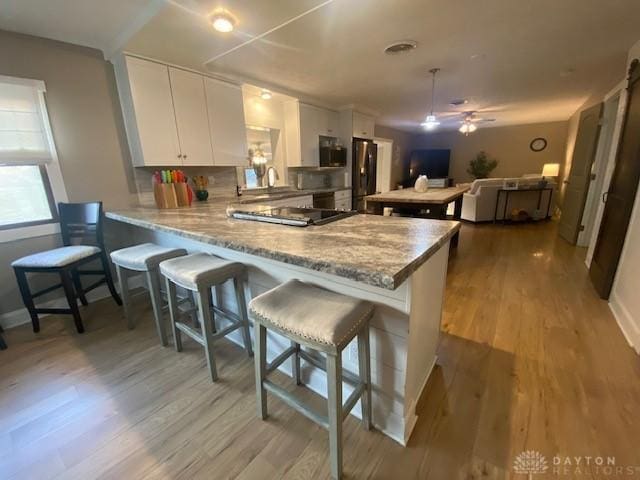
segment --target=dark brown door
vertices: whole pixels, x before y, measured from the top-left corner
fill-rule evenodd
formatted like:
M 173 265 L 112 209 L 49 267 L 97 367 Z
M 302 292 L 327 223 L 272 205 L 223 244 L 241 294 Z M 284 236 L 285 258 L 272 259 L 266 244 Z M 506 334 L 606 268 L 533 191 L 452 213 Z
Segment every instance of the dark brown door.
M 601 126 L 600 121 L 604 104 L 600 103 L 585 110 L 581 113 L 574 148 L 570 172 L 565 184 L 566 184 L 558 233 L 571 244 L 576 244 L 580 230 L 590 179 L 590 175 L 597 148 Z
M 608 299 L 626 236 L 640 177 L 640 73 L 639 62 L 636 58 L 632 63 L 630 68 L 626 115 L 620 139 L 615 167 L 608 192 L 603 195 L 603 199 L 606 203 L 590 269 L 590 276 L 598 294 L 604 299 Z

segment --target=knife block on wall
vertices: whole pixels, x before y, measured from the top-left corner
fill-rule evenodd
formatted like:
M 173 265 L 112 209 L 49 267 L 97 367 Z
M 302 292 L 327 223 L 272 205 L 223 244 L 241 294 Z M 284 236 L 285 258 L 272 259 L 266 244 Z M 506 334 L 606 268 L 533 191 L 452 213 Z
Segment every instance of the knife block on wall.
M 156 183 L 154 186 L 154 195 L 156 206 L 161 209 L 168 209 L 182 207 L 190 205 L 189 198 L 189 186 L 185 183 Z

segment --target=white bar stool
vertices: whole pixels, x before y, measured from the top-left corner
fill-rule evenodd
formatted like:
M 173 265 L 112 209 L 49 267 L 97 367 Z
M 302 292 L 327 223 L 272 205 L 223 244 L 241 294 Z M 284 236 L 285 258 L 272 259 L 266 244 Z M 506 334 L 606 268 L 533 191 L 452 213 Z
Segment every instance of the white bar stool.
M 338 480 L 342 474 L 342 423 L 360 398 L 362 409 L 362 421 L 367 430 L 371 429 L 371 399 L 369 321 L 375 309 L 372 303 L 329 291 L 297 280 L 291 280 L 253 299 L 249 305 L 254 322 L 255 334 L 255 362 L 258 414 L 264 420 L 267 415 L 267 390 L 302 414 L 329 430 L 331 476 Z M 327 372 L 328 407 L 326 416 L 309 407 L 287 390 L 265 378 L 287 359 L 293 356 L 293 376 L 300 385 L 300 358 Z M 266 328 L 278 333 L 291 341 L 291 346 L 268 364 L 266 358 Z M 342 369 L 342 352 L 357 334 L 358 341 L 359 376 Z M 354 389 L 343 405 L 342 401 L 342 381 L 352 384 Z M 325 354 L 326 359 L 308 353 L 301 349 L 301 345 Z
M 164 261 L 160 265 L 160 271 L 165 278 L 171 322 L 174 330 L 175 347 L 178 352 L 182 350 L 181 333 L 184 333 L 202 345 L 205 349 L 206 357 L 212 381 L 216 381 L 218 377 L 214 354 L 214 342 L 237 329 L 241 329 L 245 346 L 249 356 L 253 356 L 244 289 L 244 280 L 246 276 L 246 267 L 241 263 L 229 261 L 204 253 L 199 253 Z M 201 332 L 178 320 L 176 285 L 196 293 L 198 308 L 198 316 Z M 212 288 L 222 285 L 229 280 L 233 280 L 237 303 L 240 316 L 212 304 Z M 227 318 L 232 323 L 219 331 L 216 330 L 214 313 Z
M 115 266 L 120 286 L 124 312 L 129 328 L 133 329 L 136 323 L 130 311 L 130 298 L 128 280 L 132 272 L 145 273 L 154 314 L 157 332 L 163 346 L 168 344 L 166 330 L 162 312 L 163 308 L 161 296 L 159 265 L 164 260 L 186 255 L 186 249 L 164 247 L 150 243 L 142 244 L 117 250 L 111 253 L 111 259 Z

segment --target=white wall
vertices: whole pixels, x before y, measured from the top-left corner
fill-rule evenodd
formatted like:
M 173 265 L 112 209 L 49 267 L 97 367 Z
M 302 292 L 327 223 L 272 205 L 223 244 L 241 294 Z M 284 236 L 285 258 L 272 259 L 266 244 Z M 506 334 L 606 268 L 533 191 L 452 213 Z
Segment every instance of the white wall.
M 633 211 L 622 254 L 614 282 L 610 298 L 610 306 L 627 339 L 639 354 L 640 352 L 640 295 L 638 295 L 640 283 L 640 187 L 636 197 Z M 640 58 L 640 40 L 629 51 L 628 64 L 635 58 Z

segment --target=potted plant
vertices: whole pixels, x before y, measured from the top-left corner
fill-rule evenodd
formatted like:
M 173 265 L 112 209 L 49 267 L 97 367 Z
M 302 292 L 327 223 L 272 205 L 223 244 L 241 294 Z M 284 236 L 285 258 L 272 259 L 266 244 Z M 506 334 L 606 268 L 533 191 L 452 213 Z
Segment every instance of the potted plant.
M 480 179 L 487 178 L 490 174 L 496 167 L 499 161 L 489 158 L 485 151 L 480 151 L 476 156 L 476 157 L 469 162 L 469 166 L 466 172 L 476 179 Z

